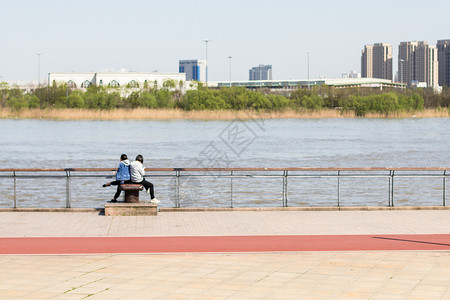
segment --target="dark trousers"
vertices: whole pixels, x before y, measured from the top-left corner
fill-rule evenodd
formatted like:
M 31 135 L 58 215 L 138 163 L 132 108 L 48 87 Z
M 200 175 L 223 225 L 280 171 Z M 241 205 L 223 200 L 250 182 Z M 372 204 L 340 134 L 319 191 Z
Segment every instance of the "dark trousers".
M 150 182 L 149 182 L 144 179 L 140 182 L 135 182 L 133 183 L 142 184 L 146 190 L 150 189 L 150 198 L 153 199 L 155 198 L 154 193 L 154 185 Z
M 114 198 L 116 201 L 119 197 L 121 193 L 120 186 L 122 184 L 128 184 L 132 182 L 130 181 L 113 181 L 109 183 L 112 185 L 117 185 L 117 190 L 114 196 Z

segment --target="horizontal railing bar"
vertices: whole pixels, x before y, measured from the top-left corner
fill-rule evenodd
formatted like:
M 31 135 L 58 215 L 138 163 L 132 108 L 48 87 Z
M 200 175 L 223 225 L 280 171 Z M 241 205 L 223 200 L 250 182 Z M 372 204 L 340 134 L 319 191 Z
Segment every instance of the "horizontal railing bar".
M 449 171 L 450 167 L 396 167 L 392 168 L 382 167 L 354 168 L 320 168 L 298 167 L 290 167 L 288 168 L 146 168 L 146 171 L 151 172 L 163 172 L 186 171 L 198 172 L 209 171 L 245 171 L 249 172 L 253 171 L 257 172 L 266 171 L 309 171 L 339 171 L 343 172 L 347 171 L 351 172 L 358 171 Z M 116 171 L 116 168 L 0 168 L 0 172 L 73 172 L 95 172 Z
M 287 177 L 294 178 L 335 178 L 339 177 L 352 178 L 368 178 L 366 177 L 377 178 L 402 177 L 403 178 L 446 178 L 450 175 L 428 174 L 406 175 L 395 174 L 397 175 L 373 175 L 369 174 L 361 175 L 340 175 L 286 175 Z M 154 174 L 150 175 L 145 175 L 145 177 L 149 177 L 153 178 L 157 177 L 166 178 L 187 177 L 198 177 L 221 178 L 283 178 L 285 175 L 225 175 L 191 174 L 169 175 L 161 175 Z M 24 179 L 43 178 L 67 178 L 67 175 L 17 175 L 0 175 L 0 178 L 20 178 Z M 114 178 L 114 175 L 72 175 L 71 173 L 70 178 Z
M 12 175 L 8 176 L 0 175 L 0 178 L 19 178 L 26 179 L 31 178 L 29 179 L 36 178 L 65 178 L 68 176 L 62 175 Z M 91 177 L 95 177 L 93 176 L 88 176 Z M 71 177 L 73 177 L 72 175 Z

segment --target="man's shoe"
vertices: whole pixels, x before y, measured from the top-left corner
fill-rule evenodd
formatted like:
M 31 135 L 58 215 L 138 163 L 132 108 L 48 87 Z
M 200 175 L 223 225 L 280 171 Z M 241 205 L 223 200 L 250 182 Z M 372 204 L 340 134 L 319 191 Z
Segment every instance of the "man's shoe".
M 118 201 L 115 199 L 111 199 L 111 203 L 116 203 Z
M 159 204 L 160 202 L 158 199 L 154 198 L 153 199 L 152 198 L 150 202 L 154 204 Z

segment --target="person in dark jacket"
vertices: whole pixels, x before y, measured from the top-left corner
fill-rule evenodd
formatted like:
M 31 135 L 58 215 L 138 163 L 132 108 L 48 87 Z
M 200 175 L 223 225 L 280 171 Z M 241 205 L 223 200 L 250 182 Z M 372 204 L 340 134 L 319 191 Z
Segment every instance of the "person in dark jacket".
M 105 187 L 113 185 L 117 185 L 117 190 L 111 202 L 117 202 L 117 200 L 121 193 L 120 186 L 121 185 L 125 183 L 131 183 L 130 170 L 130 163 L 128 159 L 126 154 L 122 154 L 120 158 L 120 162 L 118 168 L 116 172 L 116 180 L 105 184 L 102 186 Z

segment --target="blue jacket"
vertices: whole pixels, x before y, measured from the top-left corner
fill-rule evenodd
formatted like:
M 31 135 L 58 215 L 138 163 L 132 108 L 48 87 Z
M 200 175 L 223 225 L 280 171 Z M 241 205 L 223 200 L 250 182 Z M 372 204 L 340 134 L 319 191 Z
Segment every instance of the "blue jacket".
M 128 159 L 121 161 L 117 170 L 116 175 L 116 180 L 119 181 L 125 181 L 130 180 L 130 171 L 129 166 L 130 164 Z

